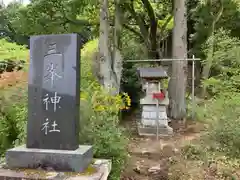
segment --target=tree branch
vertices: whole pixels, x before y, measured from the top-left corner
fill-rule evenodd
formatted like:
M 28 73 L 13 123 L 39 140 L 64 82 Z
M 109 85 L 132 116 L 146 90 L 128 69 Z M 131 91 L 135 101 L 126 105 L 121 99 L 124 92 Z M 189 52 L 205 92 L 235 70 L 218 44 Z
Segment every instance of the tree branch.
M 140 38 L 143 39 L 143 38 L 140 32 L 139 32 L 135 29 L 126 24 L 123 24 L 123 27 L 128 30 L 135 34 L 136 35 Z
M 215 23 L 217 23 L 222 15 L 224 7 L 223 4 L 223 0 L 220 0 L 220 9 L 215 20 Z
M 144 7 L 146 10 L 150 19 L 150 33 L 149 37 L 150 45 L 150 49 L 151 51 L 149 55 L 153 58 L 157 58 L 158 54 L 156 53 L 157 45 L 157 39 L 156 41 L 157 35 L 157 22 L 153 8 L 150 2 L 148 1 L 150 0 L 141 0 L 144 6 Z
M 173 17 L 173 15 L 170 15 L 163 25 L 161 29 L 162 33 L 164 31 L 169 23 Z
M 81 26 L 91 26 L 94 24 L 92 24 L 87 20 L 76 20 L 78 19 L 73 20 L 68 17 L 66 13 L 64 8 L 64 4 L 60 3 L 64 19 L 67 19 L 64 21 L 66 25 L 68 23 Z
M 148 36 L 148 29 L 146 28 L 146 24 L 144 20 L 136 13 L 133 5 L 133 1 L 131 1 L 131 4 L 127 5 L 126 4 L 126 9 L 130 12 L 133 17 L 138 25 L 140 29 L 141 36 L 144 40 L 145 43 L 147 47 L 149 47 L 149 43 L 150 45 L 148 38 L 149 34 Z
M 143 4 L 145 9 L 147 10 L 148 15 L 150 19 L 150 21 L 156 21 L 156 19 L 154 11 L 151 4 L 150 4 L 149 0 L 141 0 Z
M 72 20 L 68 18 L 65 16 L 66 20 L 66 22 L 72 24 L 82 26 L 92 26 L 96 24 L 91 23 L 87 20 L 82 20 L 76 19 L 78 20 Z

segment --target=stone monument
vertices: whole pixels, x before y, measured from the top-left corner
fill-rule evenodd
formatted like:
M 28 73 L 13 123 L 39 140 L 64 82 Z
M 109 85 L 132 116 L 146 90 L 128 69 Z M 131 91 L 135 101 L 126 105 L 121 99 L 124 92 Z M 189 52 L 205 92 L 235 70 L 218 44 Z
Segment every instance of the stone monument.
M 61 171 L 82 172 L 88 167 L 92 160 L 93 156 L 92 146 L 82 145 L 79 146 L 79 122 L 80 88 L 80 42 L 77 34 L 64 34 L 60 35 L 50 35 L 34 36 L 30 38 L 30 62 L 28 86 L 28 114 L 27 137 L 26 145 L 9 149 L 6 153 L 6 165 L 10 168 L 29 168 L 50 167 L 57 171 Z
M 163 79 L 169 78 L 166 72 L 162 67 L 154 68 L 150 67 L 152 68 L 139 68 L 138 71 L 142 82 L 142 86 L 145 93 L 144 92 L 144 96 L 141 100 L 140 98 L 141 111 L 141 115 L 140 122 L 138 122 L 138 129 L 139 135 L 157 135 L 167 136 L 172 134 L 173 132 L 172 128 L 168 126 L 168 119 L 166 111 L 167 107 L 169 104 L 168 93 L 167 91 L 163 89 L 161 82 L 162 78 Z M 160 100 L 159 100 L 153 97 L 155 93 L 163 93 L 164 97 Z

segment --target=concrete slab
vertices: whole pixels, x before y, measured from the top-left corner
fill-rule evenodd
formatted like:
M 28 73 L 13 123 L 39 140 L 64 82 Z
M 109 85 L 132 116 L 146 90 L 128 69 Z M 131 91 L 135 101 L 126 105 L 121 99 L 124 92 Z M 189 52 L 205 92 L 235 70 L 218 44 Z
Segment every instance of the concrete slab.
M 83 172 L 89 165 L 91 163 L 93 156 L 93 151 L 92 146 L 88 146 L 80 145 L 78 149 L 72 151 L 68 150 L 62 150 L 40 149 L 32 149 L 28 148 L 27 149 L 25 145 L 17 147 L 7 150 L 6 155 L 6 164 L 10 169 L 13 168 L 29 168 L 33 169 L 41 167 L 49 167 L 55 169 L 53 170 L 62 171 Z
M 43 180 L 73 180 L 107 180 L 108 177 L 111 170 L 111 162 L 110 160 L 100 159 L 94 159 L 93 161 L 85 171 L 81 173 L 67 172 L 48 171 L 39 169 L 10 169 L 6 168 L 6 165 L 1 165 L 0 170 L 0 179 L 9 180 L 16 180 L 29 179 L 36 180 L 34 179 Z
M 157 134 L 157 127 L 155 126 L 144 126 L 139 123 L 138 124 L 137 126 L 138 130 L 138 134 L 141 136 L 156 136 Z M 160 126 L 158 130 L 158 134 L 161 138 L 162 135 L 163 137 L 166 136 L 172 136 L 173 134 L 173 129 L 171 127 L 167 126 Z

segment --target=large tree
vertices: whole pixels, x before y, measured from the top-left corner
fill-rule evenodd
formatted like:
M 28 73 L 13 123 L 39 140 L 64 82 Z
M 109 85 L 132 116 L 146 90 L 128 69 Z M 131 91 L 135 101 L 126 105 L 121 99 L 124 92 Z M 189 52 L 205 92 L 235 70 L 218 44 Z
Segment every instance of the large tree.
M 181 60 L 173 60 L 172 65 L 171 79 L 169 85 L 170 107 L 170 117 L 174 119 L 180 120 L 184 118 L 186 115 L 186 107 L 185 96 L 187 76 L 187 62 L 182 60 L 186 58 L 187 58 L 187 14 L 186 1 L 184 0 L 174 0 L 174 4 L 173 9 L 174 17 L 173 40 L 172 55 L 173 59 L 183 59 Z
M 94 35 L 97 36 L 97 30 L 99 30 L 100 19 L 98 18 L 98 14 L 102 2 L 95 0 L 86 1 L 72 0 L 71 1 L 65 0 L 34 0 L 26 7 L 20 9 L 20 19 L 14 22 L 21 30 L 25 34 L 31 35 L 34 34 L 58 33 L 71 32 L 80 32 L 88 36 Z M 121 15 L 123 27 L 135 35 L 135 39 L 144 44 L 149 58 L 159 58 L 161 55 L 161 42 L 165 40 L 172 27 L 171 3 L 167 0 L 164 0 L 160 3 L 153 0 L 140 0 L 132 1 L 134 0 L 121 1 L 109 0 L 108 10 L 109 12 L 108 16 L 109 27 L 115 27 L 115 14 L 114 9 L 120 9 L 116 11 Z M 32 28 L 26 28 L 30 26 Z
M 122 25 L 121 21 L 122 13 L 120 5 L 120 0 L 116 0 L 114 1 L 115 5 L 115 12 L 113 38 L 112 37 L 113 41 L 112 45 L 110 39 L 109 22 L 109 5 L 108 0 L 103 0 L 105 1 L 100 1 L 100 26 L 99 33 L 100 31 L 99 38 L 99 61 L 95 63 L 100 63 L 100 75 L 101 77 L 100 81 L 104 87 L 108 89 L 111 88 L 111 92 L 115 93 L 115 94 L 119 93 L 120 89 L 120 85 L 122 73 L 122 58 L 120 49 L 120 45 L 121 25 Z
M 150 59 L 156 59 L 161 58 L 162 50 L 161 46 L 163 41 L 167 38 L 172 27 L 171 24 L 172 20 L 171 5 L 170 1 L 165 0 L 160 3 L 152 0 L 136 0 L 138 1 L 129 0 L 122 4 L 122 9 L 123 7 L 125 11 L 124 22 L 124 28 L 125 28 L 132 32 L 136 35 L 140 42 L 143 42 L 146 48 L 147 54 Z
M 25 35 L 20 33 L 18 28 L 17 28 L 13 22 L 19 20 L 19 9 L 21 8 L 21 4 L 20 4 L 16 2 L 12 2 L 14 3 L 10 3 L 7 7 L 3 6 L 0 5 L 0 37 L 2 37 L 7 39 L 10 41 L 15 42 L 19 44 L 27 44 L 28 40 L 28 37 Z
M 100 31 L 99 38 L 99 62 L 95 62 L 98 63 L 100 63 L 100 70 L 101 82 L 103 86 L 107 89 L 111 88 L 113 87 L 112 80 L 112 68 L 111 63 L 112 65 L 111 53 L 109 41 L 109 10 L 108 8 L 109 4 L 108 0 L 100 0 L 100 24 L 99 33 Z

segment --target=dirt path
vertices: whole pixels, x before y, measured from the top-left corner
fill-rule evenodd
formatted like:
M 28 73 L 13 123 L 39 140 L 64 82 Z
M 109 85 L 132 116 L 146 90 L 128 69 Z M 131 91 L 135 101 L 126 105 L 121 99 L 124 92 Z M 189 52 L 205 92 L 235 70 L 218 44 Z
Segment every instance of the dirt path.
M 129 119 L 125 122 L 124 126 L 131 132 L 132 136 L 128 147 L 129 155 L 129 159 L 128 164 L 124 171 L 122 175 L 122 180 L 163 180 L 168 179 L 168 173 L 169 165 L 173 156 L 175 156 L 181 152 L 181 147 L 186 143 L 190 142 L 195 139 L 196 139 L 200 136 L 200 132 L 203 127 L 199 124 L 193 123 L 186 125 L 188 126 L 184 126 L 177 124 L 173 125 L 175 132 L 173 137 L 166 138 L 162 138 L 157 141 L 155 136 L 151 138 L 147 137 L 139 137 L 136 132 L 136 126 L 134 121 L 134 117 L 129 117 Z

